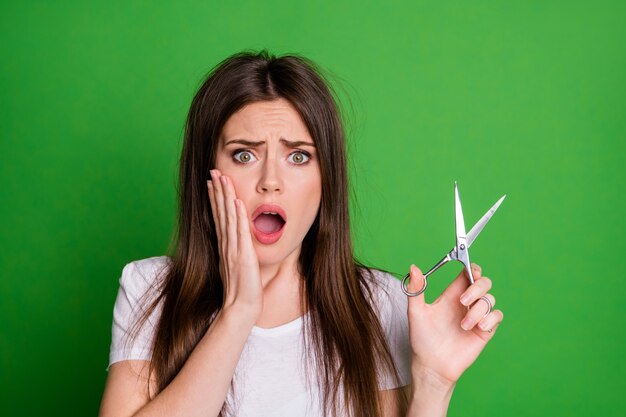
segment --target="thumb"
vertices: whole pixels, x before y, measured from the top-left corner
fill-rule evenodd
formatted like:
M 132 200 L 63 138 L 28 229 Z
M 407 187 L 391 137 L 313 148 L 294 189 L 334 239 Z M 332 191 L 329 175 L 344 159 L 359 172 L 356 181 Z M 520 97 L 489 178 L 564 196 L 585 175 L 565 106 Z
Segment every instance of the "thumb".
M 411 263 L 409 274 L 410 272 L 410 278 L 407 287 L 408 292 L 414 293 L 419 291 L 423 288 L 425 283 L 425 279 L 421 270 L 415 265 Z M 425 304 L 425 300 L 424 291 L 422 293 L 416 296 L 406 296 L 409 298 L 408 303 L 409 310 L 422 308 Z

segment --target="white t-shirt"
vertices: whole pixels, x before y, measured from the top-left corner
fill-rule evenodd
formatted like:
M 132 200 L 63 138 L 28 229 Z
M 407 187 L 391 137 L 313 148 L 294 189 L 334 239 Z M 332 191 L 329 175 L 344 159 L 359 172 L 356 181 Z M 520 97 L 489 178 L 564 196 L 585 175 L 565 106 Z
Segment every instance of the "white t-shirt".
M 322 416 L 321 397 L 315 384 L 305 377 L 302 340 L 303 316 L 274 328 L 253 327 L 241 355 L 233 377 L 235 389 L 230 389 L 226 400 L 236 416 L 244 417 L 263 416 Z M 160 303 L 141 329 L 133 344 L 123 345 L 125 335 L 140 312 L 138 302 L 144 293 L 150 291 L 157 275 L 164 272 L 170 261 L 168 257 L 160 256 L 131 262 L 123 268 L 118 294 L 114 305 L 112 335 L 109 364 L 124 360 L 150 360 L 152 338 L 161 310 Z M 374 270 L 374 275 L 384 290 L 376 290 L 375 298 L 380 320 L 394 361 L 398 370 L 401 384 L 397 385 L 390 374 L 383 374 L 378 389 L 391 389 L 410 384 L 411 351 L 408 333 L 407 298 L 401 289 L 399 280 L 385 272 Z

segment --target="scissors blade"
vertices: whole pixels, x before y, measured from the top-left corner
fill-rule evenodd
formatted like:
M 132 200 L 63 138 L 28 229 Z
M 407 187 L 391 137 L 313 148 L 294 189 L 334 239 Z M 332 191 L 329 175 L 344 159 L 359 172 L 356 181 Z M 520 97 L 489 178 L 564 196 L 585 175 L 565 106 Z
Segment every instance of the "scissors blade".
M 455 194 L 455 220 L 456 230 L 457 246 L 459 243 L 459 238 L 466 238 L 466 232 L 463 215 L 462 208 L 459 196 L 457 183 L 456 180 L 454 184 Z
M 506 194 L 500 198 L 488 211 L 472 228 L 467 235 L 467 247 L 470 247 L 474 240 L 480 233 L 496 211 L 506 196 Z
M 462 208 L 459 195 L 457 182 L 455 180 L 455 212 L 456 234 L 456 245 L 455 249 L 456 259 L 457 260 L 463 263 L 467 272 L 470 284 L 474 284 L 474 280 L 471 267 L 468 250 L 469 246 L 467 243 L 466 233 Z

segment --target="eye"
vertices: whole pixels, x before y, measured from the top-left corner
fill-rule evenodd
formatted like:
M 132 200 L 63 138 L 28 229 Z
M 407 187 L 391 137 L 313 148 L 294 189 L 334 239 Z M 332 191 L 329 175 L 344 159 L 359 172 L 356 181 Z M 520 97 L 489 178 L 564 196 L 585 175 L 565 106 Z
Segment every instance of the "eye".
M 288 159 L 293 163 L 297 165 L 301 165 L 306 163 L 310 160 L 310 156 L 307 152 L 301 151 L 296 151 L 290 154 Z
M 249 151 L 245 150 L 238 150 L 233 153 L 233 158 L 236 162 L 244 164 L 246 164 L 256 159 L 253 154 Z

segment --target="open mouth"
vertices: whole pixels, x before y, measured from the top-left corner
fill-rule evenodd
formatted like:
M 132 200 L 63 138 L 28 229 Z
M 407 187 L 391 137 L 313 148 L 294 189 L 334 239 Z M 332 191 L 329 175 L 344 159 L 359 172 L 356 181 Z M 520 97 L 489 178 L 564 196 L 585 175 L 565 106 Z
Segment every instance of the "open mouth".
M 285 224 L 284 219 L 277 213 L 267 212 L 263 212 L 256 217 L 253 222 L 256 229 L 263 233 L 268 234 L 272 234 L 277 232 L 282 229 Z
M 282 236 L 287 220 L 285 211 L 279 206 L 275 204 L 261 204 L 253 213 L 252 219 L 253 229 L 253 233 L 257 241 L 263 244 L 272 244 L 278 241 Z

